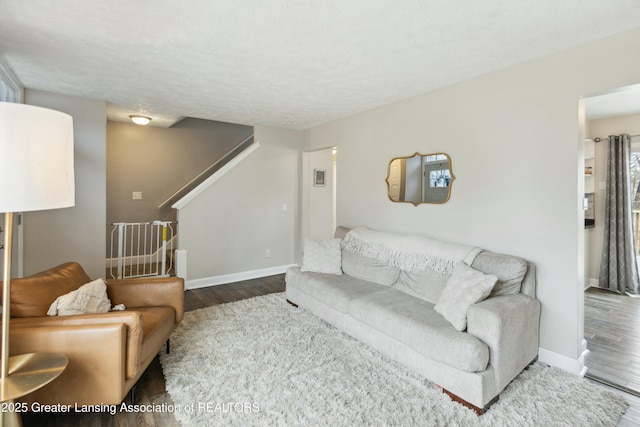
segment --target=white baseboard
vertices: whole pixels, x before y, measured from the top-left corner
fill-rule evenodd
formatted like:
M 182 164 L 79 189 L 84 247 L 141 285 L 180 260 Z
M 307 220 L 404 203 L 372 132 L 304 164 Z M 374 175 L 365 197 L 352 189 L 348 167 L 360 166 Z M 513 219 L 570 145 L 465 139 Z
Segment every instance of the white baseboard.
M 586 348 L 586 344 L 583 343 L 583 349 L 582 353 L 578 359 L 573 359 L 568 357 L 548 350 L 543 348 L 539 348 L 538 355 L 538 360 L 541 362 L 558 368 L 578 376 L 584 376 L 587 369 L 584 363 L 584 359 L 589 352 Z
M 578 360 L 578 366 L 582 366 L 579 376 L 584 377 L 587 371 L 587 366 L 585 365 L 585 361 L 586 357 L 590 352 L 587 347 L 587 341 L 584 337 L 581 341 L 581 354 Z
M 231 283 L 247 280 L 275 275 L 285 273 L 289 267 L 298 266 L 296 264 L 279 266 L 256 270 L 217 276 L 191 280 L 186 281 L 186 289 L 188 290 Z
M 599 280 L 595 278 L 588 278 L 588 280 L 586 280 L 586 285 L 585 289 L 591 288 L 592 287 L 597 288 L 599 284 Z

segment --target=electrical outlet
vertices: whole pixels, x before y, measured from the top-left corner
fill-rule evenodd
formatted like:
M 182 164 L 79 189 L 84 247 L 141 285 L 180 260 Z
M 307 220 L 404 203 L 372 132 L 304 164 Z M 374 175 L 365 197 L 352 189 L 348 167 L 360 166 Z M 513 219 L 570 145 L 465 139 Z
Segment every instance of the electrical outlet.
M 271 250 L 269 249 L 267 249 L 265 253 L 265 257 L 268 258 L 272 257 L 271 256 Z
M 132 195 L 132 199 L 135 200 L 142 200 L 142 192 L 133 192 Z

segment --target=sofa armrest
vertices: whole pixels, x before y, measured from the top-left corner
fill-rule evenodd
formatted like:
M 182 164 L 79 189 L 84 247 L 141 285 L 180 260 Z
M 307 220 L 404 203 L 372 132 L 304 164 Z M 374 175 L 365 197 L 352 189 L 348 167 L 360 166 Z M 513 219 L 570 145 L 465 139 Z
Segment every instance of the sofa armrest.
M 168 277 L 164 278 L 146 278 L 118 279 L 106 280 L 107 292 L 112 305 L 123 304 L 128 308 L 162 306 L 173 307 L 176 313 L 175 323 L 179 323 L 182 320 L 184 312 L 184 279 L 176 277 Z
M 537 300 L 522 294 L 493 297 L 472 305 L 469 309 L 467 315 L 467 332 L 477 337 L 488 345 L 490 353 L 489 363 L 494 369 L 498 391 L 503 388 L 525 368 L 528 364 L 534 360 L 538 352 L 540 308 L 540 304 Z
M 20 399 L 21 401 L 54 404 L 58 403 L 72 405 L 77 402 L 84 404 L 119 403 L 125 390 L 125 367 L 124 354 L 126 346 L 126 327 L 124 323 L 89 325 L 45 326 L 41 327 L 35 326 L 14 327 L 12 318 L 10 330 L 11 343 L 10 347 L 11 355 L 29 353 L 57 353 L 66 355 L 70 361 L 63 373 L 55 380 L 44 387 Z
M 133 311 L 123 311 L 94 314 L 89 314 L 66 316 L 19 318 L 12 318 L 10 324 L 12 336 L 15 330 L 20 329 L 23 334 L 25 329 L 35 331 L 44 327 L 56 328 L 67 331 L 68 336 L 72 336 L 75 331 L 74 327 L 81 326 L 94 327 L 98 332 L 98 327 L 112 324 L 125 326 L 125 334 L 126 346 L 122 354 L 126 351 L 126 357 L 125 366 L 127 379 L 136 376 L 141 357 L 143 333 L 143 318 L 140 313 Z M 100 341 L 99 335 L 91 346 L 105 346 Z M 104 349 L 97 351 L 104 353 Z M 12 349 L 14 344 L 12 340 Z

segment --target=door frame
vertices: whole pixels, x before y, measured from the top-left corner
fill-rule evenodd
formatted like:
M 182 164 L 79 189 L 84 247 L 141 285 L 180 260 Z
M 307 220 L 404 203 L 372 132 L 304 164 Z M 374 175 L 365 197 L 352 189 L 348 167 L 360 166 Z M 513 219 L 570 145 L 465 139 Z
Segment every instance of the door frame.
M 301 254 L 304 247 L 305 240 L 311 237 L 312 195 L 312 190 L 314 186 L 314 165 L 311 164 L 311 155 L 321 151 L 332 150 L 333 160 L 331 171 L 327 170 L 324 177 L 331 180 L 330 184 L 322 188 L 332 192 L 332 220 L 334 231 L 336 226 L 336 211 L 337 207 L 336 203 L 337 181 L 337 151 L 335 147 L 330 146 L 319 149 L 302 152 L 301 185 L 302 193 L 301 197 L 302 201 L 299 249 Z

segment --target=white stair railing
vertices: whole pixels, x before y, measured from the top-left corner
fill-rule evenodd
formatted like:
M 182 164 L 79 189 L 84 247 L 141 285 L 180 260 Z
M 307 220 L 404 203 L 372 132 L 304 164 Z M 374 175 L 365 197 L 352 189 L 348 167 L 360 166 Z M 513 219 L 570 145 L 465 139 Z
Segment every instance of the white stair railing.
M 111 252 L 109 262 L 109 273 L 111 277 L 120 279 L 125 278 L 155 276 L 164 277 L 169 276 L 169 272 L 173 267 L 173 254 L 174 231 L 170 221 L 151 221 L 153 222 L 129 223 L 121 222 L 112 224 L 111 243 Z

